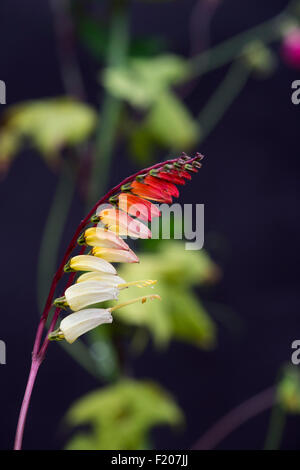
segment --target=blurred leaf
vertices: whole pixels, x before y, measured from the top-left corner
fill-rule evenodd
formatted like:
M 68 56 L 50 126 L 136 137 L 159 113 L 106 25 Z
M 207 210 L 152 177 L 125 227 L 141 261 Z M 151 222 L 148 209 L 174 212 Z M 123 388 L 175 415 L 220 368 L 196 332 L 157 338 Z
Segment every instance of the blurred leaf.
M 218 269 L 203 250 L 193 252 L 185 250 L 183 242 L 168 241 L 168 243 L 160 242 L 158 253 L 140 255 L 140 264 L 122 266 L 119 271 L 120 276 L 128 282 L 140 279 L 155 279 L 159 282 L 154 286 L 155 292 L 162 296 L 162 301 L 153 303 L 148 302 L 143 305 L 137 303 L 116 311 L 113 315 L 118 319 L 128 324 L 147 328 L 158 346 L 166 345 L 171 339 L 175 339 L 187 342 L 203 348 L 209 348 L 214 346 L 216 333 L 214 324 L 206 311 L 193 292 L 192 287 L 205 282 L 212 282 L 218 278 Z M 125 301 L 141 295 L 141 289 L 134 287 L 120 292 L 120 301 Z
M 298 370 L 294 367 L 286 367 L 284 371 L 283 376 L 279 383 L 277 393 L 279 402 L 284 409 L 289 413 L 296 414 L 300 414 L 300 374 Z
M 109 42 L 109 35 L 108 26 L 100 25 L 99 22 L 90 17 L 85 16 L 79 19 L 78 24 L 78 32 L 80 37 L 85 45 L 96 58 L 100 59 L 106 56 Z
M 188 149 L 192 147 L 199 138 L 199 131 L 197 123 L 194 120 L 188 109 L 172 92 L 162 94 L 151 109 L 145 121 L 145 127 L 157 142 L 165 146 L 174 150 L 179 150 L 183 148 Z
M 112 334 L 113 330 L 108 328 L 96 328 L 90 332 L 87 336 L 89 343 L 89 347 L 90 353 L 97 366 L 98 371 L 102 378 L 106 381 L 112 381 L 116 379 L 120 374 L 120 367 L 118 361 L 117 352 L 112 340 Z M 103 309 L 103 304 L 101 306 Z
M 14 156 L 18 150 L 20 143 L 18 136 L 15 132 L 9 129 L 3 128 L 0 132 L 0 175 L 4 175 L 8 169 Z
M 95 19 L 87 15 L 83 9 L 81 9 L 75 13 L 74 17 L 77 33 L 83 43 L 94 57 L 99 60 L 106 58 L 109 47 L 109 41 L 110 35 L 109 28 L 109 24 L 102 21 L 99 18 Z M 136 57 L 142 56 L 145 57 L 152 56 L 159 53 L 166 48 L 166 41 L 161 36 L 156 35 L 151 37 L 145 36 L 131 38 L 129 49 L 129 56 Z
M 187 150 L 194 146 L 201 136 L 201 131 L 198 125 L 183 102 L 178 99 L 171 91 L 160 95 L 160 99 L 153 104 L 142 123 L 129 132 L 129 153 L 137 159 L 140 165 L 145 165 L 152 161 L 154 153 L 157 147 L 162 147 L 176 151 L 181 151 L 183 148 Z
M 139 126 L 131 133 L 129 143 L 129 154 L 137 158 L 140 166 L 145 166 L 151 163 L 153 157 L 155 146 L 155 142 L 148 129 L 144 126 Z
M 78 101 L 68 98 L 56 98 L 27 102 L 13 106 L 8 110 L 5 116 L 5 124 L 0 134 L 5 137 L 0 145 L 1 159 L 5 153 L 5 147 L 9 149 L 10 157 L 20 146 L 23 138 L 28 138 L 47 160 L 50 163 L 57 158 L 57 152 L 63 146 L 73 146 L 85 140 L 92 131 L 95 125 L 97 116 L 95 112 L 88 106 Z
M 167 47 L 166 42 L 163 37 L 157 36 L 151 37 L 141 37 L 134 39 L 132 39 L 131 44 L 129 55 L 133 57 L 150 57 L 158 54 Z
M 80 17 L 77 21 L 78 25 L 78 32 L 83 43 L 89 50 L 90 52 L 96 59 L 100 60 L 106 57 L 109 43 L 109 29 L 107 25 L 99 24 L 99 21 L 91 18 L 85 17 L 84 18 Z M 137 57 L 144 56 L 142 57 L 152 56 L 160 52 L 165 46 L 165 41 L 161 38 L 156 36 L 154 37 L 143 37 L 132 39 L 130 45 L 129 56 Z
M 277 64 L 277 60 L 276 56 L 269 47 L 268 47 L 261 41 L 256 40 L 249 43 L 244 49 L 244 54 L 243 58 L 246 65 L 252 69 L 257 76 L 262 78 L 269 77 L 273 73 L 275 69 Z
M 107 68 L 104 72 L 103 77 L 103 84 L 111 94 L 120 99 L 128 101 L 132 106 L 140 108 L 146 108 L 160 99 L 160 95 L 164 92 L 171 86 L 182 82 L 187 78 L 189 70 L 187 63 L 179 57 L 174 55 L 161 55 L 153 58 L 139 58 L 131 59 L 126 66 L 114 67 Z
M 180 424 L 183 420 L 183 415 L 171 396 L 160 387 L 154 383 L 146 381 L 142 382 L 126 379 L 116 384 L 91 393 L 80 399 L 72 406 L 67 415 L 67 422 L 73 426 L 86 425 L 92 426 L 90 432 L 76 434 L 69 442 L 65 448 L 70 449 L 99 449 L 126 450 L 141 449 L 145 447 L 149 432 L 156 425 L 167 425 L 174 426 Z
M 187 295 L 184 289 L 178 289 L 174 291 L 170 297 L 169 311 L 172 318 L 173 337 L 178 340 L 188 342 L 203 348 L 210 348 L 214 345 L 215 337 L 215 327 L 213 323 L 204 308 L 195 295 L 191 293 Z

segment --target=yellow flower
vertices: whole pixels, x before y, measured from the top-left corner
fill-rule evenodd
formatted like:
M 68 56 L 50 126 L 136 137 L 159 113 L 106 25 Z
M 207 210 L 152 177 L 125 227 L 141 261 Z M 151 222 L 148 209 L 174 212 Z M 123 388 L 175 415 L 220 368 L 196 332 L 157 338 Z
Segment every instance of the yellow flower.
M 115 233 L 100 227 L 91 227 L 86 230 L 81 238 L 87 245 L 107 248 L 111 248 L 125 250 L 129 250 L 129 246 L 119 237 Z
M 112 274 L 116 274 L 115 268 L 106 260 L 89 255 L 79 255 L 70 259 L 69 263 L 66 265 L 65 270 L 67 271 L 71 270 L 76 271 L 91 271 L 102 272 Z
M 126 282 L 122 278 L 117 275 L 99 272 L 88 272 L 79 276 L 76 282 L 79 283 L 87 281 L 97 281 L 104 282 L 102 283 L 112 287 L 116 287 L 120 284 L 122 284 Z
M 93 247 L 92 254 L 95 256 L 110 262 L 120 262 L 135 263 L 140 262 L 138 258 L 132 250 L 121 250 L 110 248 Z
M 151 238 L 151 232 L 148 227 L 141 222 L 137 219 L 134 219 L 124 212 L 114 208 L 108 209 L 103 209 L 98 215 L 102 223 L 112 231 L 121 236 L 128 236 L 134 238 L 140 238 L 144 239 Z

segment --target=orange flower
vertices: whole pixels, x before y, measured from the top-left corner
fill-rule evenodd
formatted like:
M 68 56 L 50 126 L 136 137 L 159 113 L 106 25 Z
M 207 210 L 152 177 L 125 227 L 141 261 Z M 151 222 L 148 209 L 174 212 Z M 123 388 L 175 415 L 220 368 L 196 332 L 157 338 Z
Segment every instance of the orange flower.
M 151 221 L 153 217 L 159 217 L 161 214 L 158 208 L 153 204 L 149 201 L 129 193 L 121 193 L 118 197 L 118 207 L 122 210 L 130 215 L 141 219 L 145 221 Z
M 148 185 L 148 184 L 141 183 L 137 181 L 133 181 L 130 186 L 131 190 L 135 195 L 140 196 L 144 198 L 153 200 L 159 202 L 168 203 L 172 203 L 172 197 L 167 193 L 161 189 L 158 189 Z
M 188 172 L 188 171 L 181 170 L 179 171 L 178 172 L 179 177 L 182 177 L 186 179 L 191 180 L 192 178 L 192 177 Z
M 179 172 L 175 170 L 174 172 L 172 171 L 167 172 L 165 171 L 161 171 L 156 175 L 157 177 L 162 179 L 176 184 L 183 185 L 185 184 L 185 179 L 179 176 Z
M 102 210 L 98 215 L 101 221 L 107 228 L 115 233 L 120 236 L 127 236 L 144 239 L 151 238 L 152 234 L 148 227 L 136 219 L 132 219 L 128 214 L 117 209 L 112 208 Z
M 110 248 L 94 247 L 92 251 L 92 255 L 103 259 L 109 262 L 119 262 L 134 263 L 138 263 L 139 261 L 138 257 L 135 254 L 132 250 L 122 250 Z
M 179 192 L 177 187 L 172 183 L 156 177 L 149 175 L 148 174 L 144 180 L 144 183 L 149 185 L 153 187 L 154 188 L 162 190 L 166 192 L 171 196 L 177 197 L 179 196 Z

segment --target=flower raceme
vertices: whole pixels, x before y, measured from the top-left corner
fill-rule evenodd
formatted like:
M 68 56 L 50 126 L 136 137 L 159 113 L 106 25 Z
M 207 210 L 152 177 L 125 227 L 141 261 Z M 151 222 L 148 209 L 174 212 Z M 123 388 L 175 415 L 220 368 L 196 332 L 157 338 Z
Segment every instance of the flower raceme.
M 74 342 L 79 336 L 104 323 L 112 323 L 112 311 L 125 306 L 129 302 L 105 309 L 93 307 L 103 301 L 114 301 L 118 299 L 119 293 L 122 289 L 129 288 L 133 285 L 141 288 L 155 285 L 156 280 L 140 280 L 128 283 L 117 275 L 117 271 L 111 263 L 136 263 L 140 260 L 121 237 L 128 237 L 146 239 L 151 237 L 151 230 L 144 224 L 161 215 L 154 202 L 172 203 L 173 197 L 179 197 L 178 185 L 184 185 L 201 166 L 202 155 L 198 154 L 193 159 L 184 154 L 181 157 L 167 164 L 159 164 L 126 180 L 125 184 L 119 186 L 108 194 L 106 202 L 110 203 L 110 207 L 104 209 L 99 205 L 91 219 L 92 226 L 85 229 L 78 239 L 78 244 L 90 251 L 86 254 L 80 254 L 70 258 L 64 268 L 65 272 L 81 273 L 72 285 L 65 290 L 64 296 L 56 299 L 54 303 L 57 307 L 74 311 L 62 320 L 58 329 L 49 334 L 49 339 L 59 340 L 64 339 L 70 343 Z M 133 300 L 129 303 L 140 301 L 144 302 L 148 299 L 159 299 L 158 295 L 147 295 Z M 102 227 L 94 226 L 98 223 L 102 223 Z
M 201 166 L 202 155 L 198 154 L 192 158 L 183 153 L 179 158 L 156 164 L 129 177 L 112 189 L 96 203 L 85 218 L 79 223 L 54 276 L 38 327 L 33 347 L 31 367 L 17 425 L 14 449 L 21 450 L 25 422 L 32 392 L 38 370 L 45 357 L 50 340 L 65 340 L 71 344 L 80 336 L 104 323 L 111 323 L 113 319 L 113 311 L 135 302 L 143 303 L 147 300 L 161 299 L 158 295 L 147 295 L 107 308 L 99 308 L 97 304 L 106 301 L 116 301 L 121 290 L 135 286 L 142 288 L 153 287 L 155 280 L 139 280 L 128 283 L 118 275 L 113 263 L 125 262 L 130 263 L 137 263 L 139 259 L 121 237 L 142 238 L 146 239 L 151 238 L 151 232 L 145 223 L 161 215 L 154 202 L 171 203 L 173 198 L 179 195 L 177 185 L 184 185 Z M 71 273 L 63 296 L 53 301 L 53 298 L 64 272 Z M 56 306 L 47 335 L 43 341 L 43 333 L 53 304 Z M 53 331 L 62 309 L 71 310 L 61 321 L 58 329 Z M 81 246 L 80 253 L 74 254 L 77 244 Z M 102 209 L 104 203 L 110 203 L 113 207 Z M 103 227 L 96 226 L 100 221 Z

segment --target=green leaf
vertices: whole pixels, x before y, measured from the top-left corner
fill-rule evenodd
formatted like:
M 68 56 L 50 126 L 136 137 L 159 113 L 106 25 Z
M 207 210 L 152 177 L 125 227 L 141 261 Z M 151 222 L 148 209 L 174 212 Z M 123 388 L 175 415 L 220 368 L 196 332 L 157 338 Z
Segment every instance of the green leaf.
M 131 133 L 129 143 L 129 154 L 135 156 L 140 166 L 146 166 L 151 163 L 154 154 L 155 144 L 153 138 L 145 127 L 140 126 Z
M 190 343 L 203 348 L 204 349 L 211 349 L 215 344 L 215 327 L 203 306 L 192 292 L 188 296 L 183 289 L 178 289 L 173 291 L 168 307 L 172 321 L 173 337 L 178 340 Z
M 78 101 L 68 98 L 56 98 L 22 103 L 10 108 L 6 116 L 6 122 L 5 129 L 11 132 L 20 139 L 24 137 L 29 138 L 35 147 L 50 161 L 62 146 L 73 146 L 85 140 L 91 134 L 96 122 L 96 113 L 88 106 Z
M 90 51 L 95 58 L 100 59 L 106 56 L 108 48 L 109 38 L 109 34 L 108 27 L 98 23 L 100 22 L 86 16 L 78 18 L 78 33 L 83 43 Z
M 252 40 L 244 49 L 243 54 L 243 58 L 245 65 L 251 68 L 258 77 L 265 78 L 269 77 L 274 71 L 278 62 L 275 53 L 261 41 L 257 40 Z
M 72 406 L 67 415 L 67 422 L 73 426 L 90 425 L 92 430 L 88 433 L 78 433 L 70 440 L 66 447 L 68 449 L 96 449 L 129 450 L 144 448 L 150 431 L 154 426 L 161 425 L 175 426 L 183 422 L 183 415 L 171 396 L 160 387 L 154 383 L 146 381 L 137 381 L 126 379 L 114 385 L 92 392 L 79 400 Z
M 219 270 L 204 251 L 185 251 L 183 242 L 170 241 L 166 242 L 160 242 L 158 252 L 140 255 L 140 264 L 121 266 L 119 272 L 120 276 L 128 282 L 141 279 L 155 279 L 159 281 L 150 292 L 160 294 L 162 301 L 148 302 L 142 305 L 138 303 L 127 306 L 114 312 L 115 320 L 120 320 L 127 324 L 145 328 L 150 332 L 156 345 L 161 346 L 167 345 L 171 339 L 187 342 L 202 348 L 210 348 L 214 346 L 216 338 L 216 331 L 214 323 L 193 292 L 192 287 L 207 282 L 213 282 L 218 279 Z M 120 292 L 119 298 L 120 302 L 129 300 L 142 295 L 142 290 L 134 286 Z M 148 294 L 148 289 L 143 289 L 143 293 Z
M 145 127 L 155 140 L 165 147 L 175 150 L 179 150 L 183 148 L 188 149 L 194 145 L 200 137 L 200 131 L 196 122 L 193 118 L 188 109 L 173 93 L 169 92 L 160 95 L 159 99 L 155 103 L 148 114 L 144 125 Z
M 7 171 L 12 161 L 14 156 L 18 150 L 20 145 L 20 140 L 19 136 L 15 132 L 8 128 L 3 128 L 0 132 L 0 175 L 3 176 Z
M 182 59 L 175 55 L 161 55 L 153 58 L 139 58 L 131 59 L 127 65 L 118 67 L 111 67 L 106 69 L 103 75 L 103 84 L 110 93 L 118 98 L 129 102 L 132 106 L 144 109 L 156 102 L 160 99 L 160 94 L 166 91 L 169 87 L 182 82 L 188 77 L 189 71 L 187 63 Z
M 280 404 L 288 413 L 295 414 L 300 414 L 300 374 L 298 370 L 294 367 L 286 367 L 284 371 L 283 376 L 280 381 L 278 386 L 277 393 L 278 399 Z

